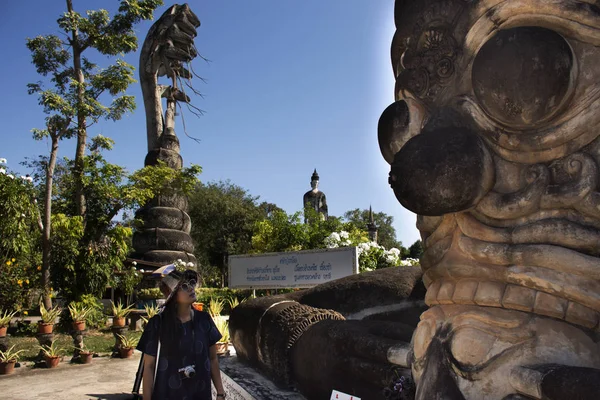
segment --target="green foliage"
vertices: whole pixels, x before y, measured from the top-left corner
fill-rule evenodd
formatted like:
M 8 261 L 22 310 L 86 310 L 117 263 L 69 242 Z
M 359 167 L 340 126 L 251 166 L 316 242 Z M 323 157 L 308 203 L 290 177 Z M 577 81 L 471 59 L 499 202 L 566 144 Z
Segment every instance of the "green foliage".
M 103 305 L 97 297 L 91 294 L 86 294 L 81 297 L 80 301 L 73 301 L 71 305 L 80 309 L 84 309 L 88 310 L 85 320 L 88 328 L 100 328 L 106 326 L 107 318 L 105 314 Z M 67 322 L 64 315 L 63 316 L 60 323 Z M 73 319 L 69 313 L 69 319 L 68 323 L 72 322 Z
M 39 349 L 43 352 L 46 357 L 53 358 L 61 356 L 64 352 L 64 348 L 58 347 L 58 343 L 54 340 L 53 340 L 50 345 L 45 345 L 39 346 Z
M 220 316 L 223 311 L 224 307 L 224 301 L 219 299 L 213 298 L 209 301 L 209 309 L 208 311 L 211 316 L 213 319 L 219 316 Z
M 1 313 L 0 314 L 0 327 L 8 327 L 9 324 L 12 319 L 17 313 L 16 311 L 13 312 L 5 311 Z
M 421 240 L 416 240 L 408 249 L 408 253 L 409 251 L 408 257 L 415 259 L 420 259 L 423 253 L 423 248 Z
M 189 213 L 192 223 L 191 235 L 196 243 L 195 254 L 201 266 L 204 283 L 215 285 L 220 284 L 225 272 L 225 257 L 230 254 L 242 254 L 247 253 L 251 250 L 253 229 L 256 222 L 266 217 L 276 206 L 266 203 L 258 203 L 258 197 L 253 196 L 244 189 L 227 181 L 204 184 L 198 184 L 189 197 Z
M 127 295 L 131 295 L 142 280 L 142 274 L 137 271 L 135 267 L 131 267 L 130 269 L 123 272 L 115 277 L 115 286 L 123 291 Z
M 34 202 L 36 193 L 33 184 L 24 179 L 17 177 L 15 172 L 6 169 L 4 165 L 6 161 L 0 162 L 0 233 L 0 260 L 5 260 L 13 258 L 31 258 L 31 253 L 36 251 L 36 239 L 40 237 L 36 225 L 39 214 Z
M 290 215 L 281 210 L 276 210 L 267 218 L 255 224 L 254 234 L 252 238 L 253 252 L 259 253 L 293 251 L 326 248 L 325 240 L 332 232 L 341 231 L 351 232 L 357 238 L 366 238 L 367 233 L 353 224 L 343 221 L 339 218 L 331 216 L 326 220 L 317 217 L 317 212 L 308 207 L 305 211 L 308 223 L 303 223 L 302 213 L 297 213 Z
M 6 363 L 11 362 L 15 362 L 19 360 L 20 354 L 24 352 L 24 350 L 21 350 L 15 351 L 15 344 L 5 351 L 1 351 L 0 349 L 0 362 Z
M 219 338 L 219 343 L 228 343 L 230 340 L 230 335 L 229 331 L 228 320 L 221 316 L 213 316 L 213 318 L 215 325 L 221 334 L 222 336 L 220 340 Z
M 31 306 L 30 298 L 35 289 L 39 288 L 39 282 L 40 274 L 37 269 L 41 262 L 40 245 L 40 232 L 37 222 L 39 215 L 35 202 L 36 192 L 34 185 L 28 181 L 29 177 L 19 177 L 15 172 L 5 169 L 6 159 L 0 159 L 0 295 L 0 308 L 17 310 L 26 309 Z
M 16 328 L 13 337 L 32 337 L 36 335 L 38 331 L 38 324 L 27 321 L 18 320 L 16 324 Z
M 150 300 L 159 299 L 164 297 L 162 292 L 161 292 L 159 288 L 149 288 L 145 289 L 142 289 L 138 290 L 137 294 L 137 298 L 141 300 Z
M 86 321 L 86 319 L 88 315 L 92 310 L 92 308 L 72 302 L 68 307 L 71 319 L 75 322 L 81 322 Z
M 210 300 L 221 301 L 223 305 L 222 314 L 227 315 L 231 312 L 230 303 L 236 301 L 241 302 L 250 296 L 251 291 L 225 288 L 196 288 L 196 294 L 197 302 L 204 303 L 204 310 L 210 310 Z
M 396 240 L 396 232 L 393 226 L 393 217 L 381 212 L 373 212 L 373 217 L 375 224 L 378 228 L 378 243 L 387 249 L 396 248 L 403 250 L 402 243 Z M 358 209 L 358 208 L 346 212 L 344 215 L 345 220 L 352 223 L 361 229 L 367 230 L 367 224 L 370 222 L 368 209 Z
M 146 317 L 143 316 L 141 317 L 144 322 L 144 323 L 148 323 L 149 320 L 156 315 L 158 315 L 159 311 L 159 307 L 155 305 L 145 305 L 144 308 L 146 313 Z
M 122 167 L 107 162 L 100 152 L 112 147 L 112 139 L 97 135 L 90 143 L 90 155 L 85 157 L 84 189 L 88 208 L 84 217 L 68 215 L 76 215 L 75 192 L 75 179 L 72 173 L 73 161 L 65 159 L 61 173 L 55 181 L 56 193 L 52 223 L 52 244 L 51 261 L 52 281 L 55 287 L 60 288 L 62 296 L 69 301 L 79 300 L 83 294 L 100 295 L 108 284 L 118 287 L 131 294 L 141 278 L 137 272 L 124 268 L 123 262 L 131 250 L 132 228 L 113 222 L 119 212 L 138 208 L 156 195 L 174 190 L 186 194 L 195 186 L 200 167 L 194 166 L 177 171 L 170 168 L 163 164 L 144 168 L 131 175 Z
M 41 318 L 43 323 L 48 324 L 54 324 L 62 312 L 62 308 L 55 307 L 51 309 L 46 309 L 46 308 L 41 300 L 39 306 L 39 307 Z
M 126 307 L 120 302 L 117 304 L 111 301 L 112 312 L 112 316 L 116 318 L 124 318 L 128 316 L 129 314 L 133 309 L 134 305 L 131 305 Z
M 73 137 L 78 130 L 85 132 L 86 128 L 101 118 L 118 120 L 126 113 L 135 109 L 134 97 L 124 94 L 129 85 L 134 82 L 134 68 L 121 59 L 116 60 L 115 64 L 102 68 L 82 55 L 87 49 L 94 49 L 101 55 L 113 56 L 126 54 L 137 49 L 137 38 L 133 27 L 140 21 L 150 19 L 155 8 L 163 4 L 161 0 L 123 0 L 120 4 L 119 11 L 111 18 L 106 10 L 87 11 L 86 17 L 75 11 L 64 13 L 57 21 L 65 39 L 55 35 L 38 36 L 27 40 L 27 45 L 38 74 L 48 78 L 53 87 L 46 90 L 41 82 L 28 84 L 29 93 L 38 95 L 40 104 L 48 116 L 46 120 L 46 128 L 34 130 L 34 137 L 40 138 L 60 132 L 61 137 Z M 98 100 L 104 92 L 114 97 L 110 105 L 104 105 Z M 82 127 L 80 121 L 85 121 Z
M 139 338 L 132 336 L 128 336 L 117 334 L 120 340 L 121 344 L 121 348 L 125 349 L 129 349 L 134 348 L 136 347 L 138 342 L 139 342 Z

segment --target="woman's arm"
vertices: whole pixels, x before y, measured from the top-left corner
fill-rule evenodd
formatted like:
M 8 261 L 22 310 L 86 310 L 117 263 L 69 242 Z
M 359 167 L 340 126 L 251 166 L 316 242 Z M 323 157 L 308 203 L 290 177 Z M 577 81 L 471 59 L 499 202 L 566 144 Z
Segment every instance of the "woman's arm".
M 212 345 L 209 349 L 209 353 L 211 368 L 211 378 L 216 390 L 217 394 L 217 400 L 223 400 L 224 396 L 218 396 L 225 394 L 222 382 L 218 359 L 216 346 Z M 146 400 L 146 398 L 143 399 Z
M 156 357 L 146 354 L 143 355 L 144 359 L 143 381 L 143 390 L 142 392 L 143 396 L 143 400 L 151 400 L 152 396 L 154 377 L 155 365 Z

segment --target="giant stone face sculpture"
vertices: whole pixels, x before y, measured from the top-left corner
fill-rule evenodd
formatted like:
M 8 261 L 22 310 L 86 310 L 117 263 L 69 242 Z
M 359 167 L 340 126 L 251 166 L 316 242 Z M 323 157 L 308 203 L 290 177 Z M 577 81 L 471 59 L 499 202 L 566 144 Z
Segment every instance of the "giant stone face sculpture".
M 413 336 L 411 366 L 418 399 L 539 399 L 596 398 L 600 364 L 599 326 L 600 306 L 600 68 L 600 8 L 597 1 L 552 0 L 396 0 L 395 21 L 397 29 L 392 42 L 391 59 L 396 80 L 395 103 L 382 112 L 378 133 L 382 155 L 391 164 L 390 183 L 400 203 L 418 215 L 417 224 L 426 248 L 421 261 L 430 309 L 424 313 Z

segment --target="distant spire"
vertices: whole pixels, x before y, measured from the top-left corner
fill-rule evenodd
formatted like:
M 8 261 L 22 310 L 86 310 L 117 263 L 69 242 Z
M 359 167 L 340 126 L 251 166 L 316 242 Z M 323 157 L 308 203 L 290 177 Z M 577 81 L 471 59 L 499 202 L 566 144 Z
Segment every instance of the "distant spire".
M 369 211 L 369 221 L 370 221 L 367 225 L 370 240 L 376 242 L 377 242 L 378 232 L 378 228 L 375 224 L 372 210 L 372 206 L 370 204 Z

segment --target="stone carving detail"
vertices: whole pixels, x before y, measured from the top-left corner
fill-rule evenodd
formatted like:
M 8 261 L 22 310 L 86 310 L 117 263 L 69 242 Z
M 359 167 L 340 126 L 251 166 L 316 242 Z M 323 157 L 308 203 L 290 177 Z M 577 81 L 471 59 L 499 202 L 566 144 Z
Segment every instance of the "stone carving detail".
M 383 157 L 391 164 L 390 183 L 400 203 L 419 215 L 417 224 L 424 242 L 423 280 L 427 288 L 426 303 L 432 308 L 423 314 L 413 337 L 412 373 L 417 383 L 416 399 L 594 399 L 598 394 L 600 375 L 600 139 L 600 18 L 594 1 L 562 1 L 426 0 L 419 2 L 396 0 L 396 32 L 392 45 L 392 61 L 396 78 L 396 102 L 381 115 L 378 135 Z M 582 372 L 596 383 L 581 386 L 561 380 Z M 550 392 L 548 376 L 559 380 Z
M 190 102 L 189 98 L 180 86 L 181 79 L 190 79 L 193 75 L 184 65 L 196 57 L 197 53 L 193 43 L 200 21 L 186 4 L 171 6 L 151 27 L 144 42 L 140 56 L 140 78 L 146 114 L 148 151 L 144 165 L 156 165 L 161 162 L 174 169 L 180 169 L 184 163 L 180 153 L 180 145 L 174 129 L 174 119 L 178 102 Z M 193 242 L 189 235 L 191 227 L 190 218 L 187 214 L 187 199 L 179 193 L 162 193 L 136 212 L 136 217 L 144 222 L 134 234 L 133 245 L 136 252 L 132 257 L 158 263 L 168 263 L 180 259 L 196 264 Z M 171 85 L 158 84 L 158 79 L 161 75 L 171 79 Z M 162 98 L 166 98 L 166 108 L 163 112 Z
M 260 317 L 256 331 L 256 337 L 257 359 L 249 361 L 258 363 L 263 370 L 277 382 L 289 385 L 292 381 L 290 366 L 290 351 L 301 336 L 313 325 L 324 320 L 345 320 L 343 316 L 335 311 L 315 308 L 300 304 L 294 301 L 284 300 L 270 305 Z

